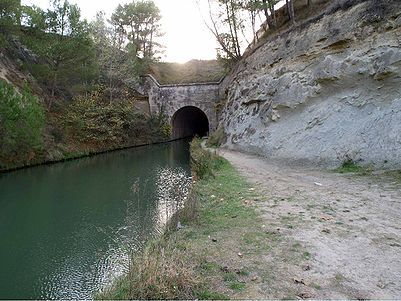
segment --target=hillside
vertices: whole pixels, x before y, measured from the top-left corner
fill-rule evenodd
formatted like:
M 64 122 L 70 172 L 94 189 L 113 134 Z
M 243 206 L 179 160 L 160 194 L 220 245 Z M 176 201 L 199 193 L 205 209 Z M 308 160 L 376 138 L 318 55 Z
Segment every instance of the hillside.
M 174 84 L 208 82 L 218 82 L 225 76 L 226 72 L 225 68 L 219 64 L 218 60 L 192 60 L 184 64 L 176 63 L 170 63 L 162 62 L 150 65 L 150 73 L 162 84 Z

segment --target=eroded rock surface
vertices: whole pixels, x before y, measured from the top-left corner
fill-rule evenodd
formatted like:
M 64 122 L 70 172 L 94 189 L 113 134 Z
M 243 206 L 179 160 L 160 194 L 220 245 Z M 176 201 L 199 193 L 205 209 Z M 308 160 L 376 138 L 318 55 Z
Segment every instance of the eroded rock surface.
M 359 1 L 350 7 L 328 13 L 315 21 L 300 25 L 296 28 L 273 37 L 243 60 L 222 89 L 227 94 L 227 101 L 220 120 L 228 136 L 226 145 L 230 148 L 251 152 L 279 159 L 334 166 L 349 158 L 362 164 L 374 164 L 378 167 L 401 167 L 401 1 L 395 0 L 379 1 Z

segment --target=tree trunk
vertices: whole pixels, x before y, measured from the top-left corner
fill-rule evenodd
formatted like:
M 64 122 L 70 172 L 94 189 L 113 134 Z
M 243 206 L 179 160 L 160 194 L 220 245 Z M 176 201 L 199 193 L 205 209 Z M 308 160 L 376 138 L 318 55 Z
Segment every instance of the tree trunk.
M 295 15 L 294 11 L 293 0 L 286 0 L 287 12 L 288 12 L 289 20 L 293 23 L 291 24 L 295 24 Z

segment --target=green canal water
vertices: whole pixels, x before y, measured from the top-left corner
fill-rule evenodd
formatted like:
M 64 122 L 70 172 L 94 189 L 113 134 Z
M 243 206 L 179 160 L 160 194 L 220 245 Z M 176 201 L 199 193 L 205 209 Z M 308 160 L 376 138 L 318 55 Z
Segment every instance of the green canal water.
M 188 192 L 190 182 L 189 147 L 185 140 L 169 143 L 136 148 L 63 163 L 26 169 L 0 175 L 0 299 L 90 299 L 94 294 L 109 284 L 127 268 L 128 254 L 140 248 L 145 241 L 161 232 L 166 221 L 177 206 L 177 200 L 183 200 Z

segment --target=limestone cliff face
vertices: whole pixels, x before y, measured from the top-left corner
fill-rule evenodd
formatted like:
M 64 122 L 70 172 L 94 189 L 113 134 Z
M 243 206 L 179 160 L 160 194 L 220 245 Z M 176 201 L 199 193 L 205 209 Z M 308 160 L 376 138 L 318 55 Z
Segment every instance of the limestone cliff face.
M 306 23 L 273 37 L 241 61 L 234 73 L 226 80 L 222 88 L 227 96 L 227 102 L 220 118 L 220 124 L 223 125 L 228 136 L 226 147 L 258 153 L 272 158 L 334 166 L 347 159 L 358 161 L 362 164 L 374 164 L 378 167 L 401 167 L 401 0 L 384 0 L 379 1 L 354 1 L 350 7 L 328 11 L 315 21 Z

